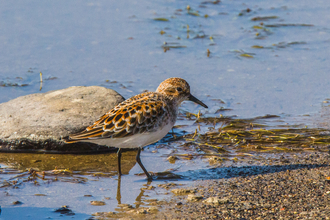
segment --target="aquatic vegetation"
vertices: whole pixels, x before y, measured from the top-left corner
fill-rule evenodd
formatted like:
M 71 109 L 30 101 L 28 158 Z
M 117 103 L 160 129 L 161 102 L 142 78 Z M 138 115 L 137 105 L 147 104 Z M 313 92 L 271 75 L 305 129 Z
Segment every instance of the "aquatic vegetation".
M 168 22 L 170 20 L 166 18 L 155 18 L 152 20 L 159 21 L 163 21 Z
M 294 126 L 288 126 L 285 128 L 278 128 L 266 129 L 267 125 L 260 124 L 260 120 L 273 117 L 279 117 L 275 115 L 266 115 L 268 116 L 249 119 L 236 119 L 225 117 L 203 118 L 197 117 L 196 123 L 202 123 L 206 125 L 215 125 L 222 123 L 221 128 L 215 128 L 203 134 L 197 131 L 193 134 L 188 134 L 184 137 L 188 144 L 196 144 L 221 149 L 228 150 L 233 148 L 239 151 L 256 151 L 263 152 L 286 151 L 313 150 L 327 151 L 327 148 L 330 144 L 330 131 L 319 128 L 294 128 Z

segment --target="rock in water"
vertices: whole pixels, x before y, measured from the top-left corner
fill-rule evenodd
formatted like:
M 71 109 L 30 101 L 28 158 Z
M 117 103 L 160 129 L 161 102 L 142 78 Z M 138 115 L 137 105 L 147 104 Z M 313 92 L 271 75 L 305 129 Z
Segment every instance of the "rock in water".
M 76 151 L 94 151 L 95 145 L 87 143 L 79 143 L 75 148 L 73 143 L 69 149 L 60 139 L 74 132 L 80 131 L 90 125 L 105 113 L 124 100 L 122 96 L 113 90 L 97 86 L 84 87 L 78 86 L 44 93 L 40 93 L 19 97 L 5 103 L 0 104 L 0 151 L 71 151 L 69 153 Z

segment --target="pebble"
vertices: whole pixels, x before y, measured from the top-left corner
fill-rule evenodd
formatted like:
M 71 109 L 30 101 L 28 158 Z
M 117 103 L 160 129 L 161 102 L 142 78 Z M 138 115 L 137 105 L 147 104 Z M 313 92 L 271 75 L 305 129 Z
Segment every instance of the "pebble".
M 90 201 L 90 204 L 96 206 L 102 206 L 107 204 L 103 201 Z
M 19 205 L 24 203 L 20 201 L 19 201 L 15 201 L 11 204 L 15 205 Z
M 177 159 L 178 161 L 178 157 L 174 156 L 170 156 L 166 159 L 172 164 L 174 164 Z
M 189 194 L 187 197 L 187 201 L 189 201 L 193 202 L 198 201 L 204 198 L 201 196 L 196 195 L 192 194 Z
M 204 203 L 216 205 L 229 203 L 229 199 L 227 198 L 221 198 L 221 199 L 217 197 L 210 197 L 203 201 Z
M 181 189 L 174 189 L 170 191 L 176 195 L 185 195 L 191 193 L 195 193 L 196 191 L 196 189 L 185 189 L 179 188 Z

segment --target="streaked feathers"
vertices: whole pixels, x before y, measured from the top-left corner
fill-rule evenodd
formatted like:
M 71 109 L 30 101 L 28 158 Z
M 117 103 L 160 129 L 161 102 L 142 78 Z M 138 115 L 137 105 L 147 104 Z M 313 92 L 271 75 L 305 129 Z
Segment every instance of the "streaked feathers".
M 164 95 L 160 94 L 155 94 L 150 92 L 148 93 L 143 93 L 133 97 L 121 103 L 104 115 L 92 125 L 86 128 L 86 130 L 79 133 L 70 135 L 68 140 L 65 141 L 69 143 L 75 142 L 87 139 L 108 138 L 120 138 L 129 136 L 140 133 L 148 132 L 152 132 L 165 125 L 170 115 L 168 111 L 168 107 L 166 104 Z

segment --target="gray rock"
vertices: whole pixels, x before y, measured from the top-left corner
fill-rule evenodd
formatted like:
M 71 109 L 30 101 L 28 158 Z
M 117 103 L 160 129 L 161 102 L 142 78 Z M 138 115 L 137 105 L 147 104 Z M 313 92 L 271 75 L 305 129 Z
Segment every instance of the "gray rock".
M 97 86 L 86 87 L 80 86 L 43 93 L 33 94 L 17 98 L 8 102 L 0 104 L 0 151 L 13 150 L 17 150 L 21 148 L 27 149 L 31 148 L 36 149 L 45 149 L 45 145 L 50 145 L 51 150 L 56 150 L 57 146 L 63 146 L 61 138 L 73 133 L 81 130 L 90 125 L 101 116 L 116 105 L 124 100 L 122 96 L 113 90 Z

